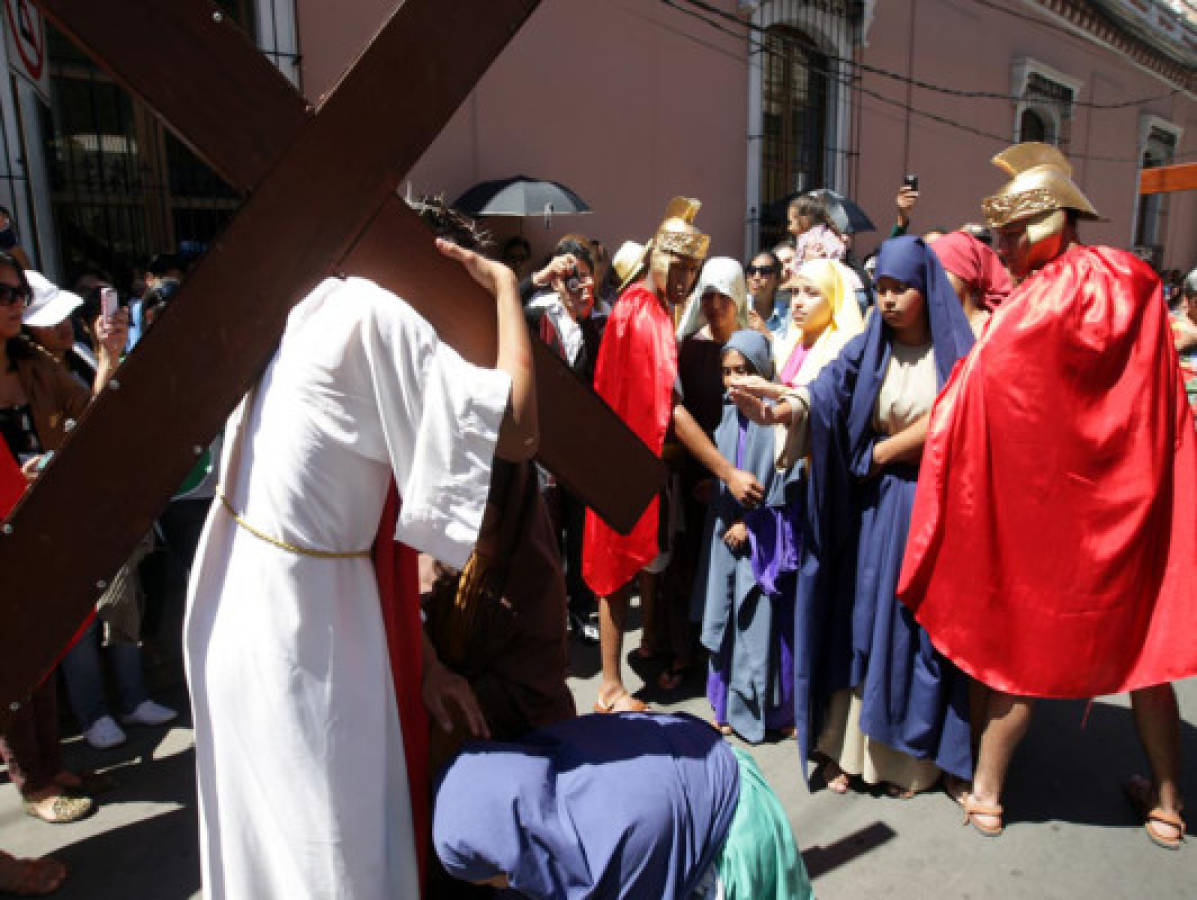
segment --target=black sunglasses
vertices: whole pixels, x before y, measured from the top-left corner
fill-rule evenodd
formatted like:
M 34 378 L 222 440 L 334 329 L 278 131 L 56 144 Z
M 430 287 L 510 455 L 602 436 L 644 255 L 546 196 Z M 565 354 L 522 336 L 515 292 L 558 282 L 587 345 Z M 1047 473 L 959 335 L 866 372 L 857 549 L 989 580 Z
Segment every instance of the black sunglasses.
M 23 306 L 28 304 L 31 295 L 29 288 L 19 285 L 15 286 L 4 283 L 0 283 L 0 306 L 10 306 L 19 303 Z
M 775 265 L 754 266 L 750 265 L 745 269 L 746 275 L 750 277 L 756 275 L 769 275 L 774 274 L 779 270 Z

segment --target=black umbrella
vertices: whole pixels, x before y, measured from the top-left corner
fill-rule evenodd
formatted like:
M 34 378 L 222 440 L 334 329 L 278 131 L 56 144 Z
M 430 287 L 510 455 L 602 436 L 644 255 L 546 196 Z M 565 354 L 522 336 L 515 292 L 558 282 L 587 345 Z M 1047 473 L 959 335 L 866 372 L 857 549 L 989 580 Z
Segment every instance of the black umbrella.
M 767 223 L 785 223 L 786 211 L 792 201 L 804 195 L 815 197 L 822 200 L 827 210 L 830 222 L 837 232 L 843 234 L 856 233 L 876 230 L 875 226 L 861 207 L 852 200 L 833 190 L 824 188 L 808 192 L 796 192 L 788 195 L 766 207 L 761 220 Z
M 810 192 L 810 195 L 824 201 L 832 225 L 840 234 L 851 234 L 877 230 L 875 226 L 860 206 L 852 200 L 833 190 L 824 188 Z
M 534 179 L 521 175 L 513 177 L 479 183 L 466 191 L 453 205 L 462 212 L 474 216 L 506 216 L 525 217 L 542 215 L 587 213 L 591 211 L 589 206 L 569 188 L 556 182 Z

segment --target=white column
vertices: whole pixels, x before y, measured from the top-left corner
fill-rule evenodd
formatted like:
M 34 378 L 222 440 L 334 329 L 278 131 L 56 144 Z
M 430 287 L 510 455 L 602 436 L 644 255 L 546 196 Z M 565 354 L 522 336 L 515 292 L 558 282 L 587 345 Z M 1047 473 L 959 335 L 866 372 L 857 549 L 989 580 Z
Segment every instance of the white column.
M 762 104 L 762 51 L 756 47 L 765 40 L 763 33 L 752 30 L 747 48 L 748 56 L 748 80 L 746 162 L 747 169 L 744 244 L 744 255 L 746 260 L 758 250 L 759 232 L 759 222 L 761 214 L 761 157 L 763 141 Z M 761 18 L 759 9 L 755 9 L 751 20 L 754 27 L 760 25 Z
M 51 191 L 45 158 L 41 111 L 42 101 L 32 86 L 21 79 L 16 79 L 22 126 L 23 156 L 27 178 L 26 184 L 33 212 L 23 231 L 29 244 L 33 242 L 28 239 L 35 233 L 41 271 L 53 282 L 59 283 L 64 275 L 59 269 L 60 258 L 51 200 Z
M 295 0 L 256 0 L 255 8 L 258 42 L 260 48 L 298 90 L 302 88 Z

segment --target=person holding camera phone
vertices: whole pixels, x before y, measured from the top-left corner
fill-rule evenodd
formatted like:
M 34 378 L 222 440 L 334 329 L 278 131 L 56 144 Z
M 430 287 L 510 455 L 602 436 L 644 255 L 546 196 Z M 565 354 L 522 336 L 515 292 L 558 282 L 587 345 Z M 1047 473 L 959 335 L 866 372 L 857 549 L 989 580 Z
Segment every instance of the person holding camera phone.
M 892 238 L 906 234 L 910 225 L 912 212 L 917 204 L 919 196 L 919 179 L 917 174 L 907 174 L 904 178 L 895 199 L 895 204 L 897 213 L 896 221 L 888 237 Z
M 72 423 L 80 417 L 91 399 L 91 393 L 54 359 L 20 332 L 28 315 L 33 294 L 24 270 L 15 257 L 0 251 L 0 435 L 29 483 L 37 478 L 49 455 L 60 447 Z M 59 746 L 56 685 L 52 675 L 34 691 L 29 701 L 13 714 L 0 738 L 0 752 L 23 799 L 26 813 L 49 823 L 68 823 L 92 813 L 94 801 L 80 794 L 105 788 L 103 777 L 70 772 L 63 767 Z M 125 324 L 118 318 L 113 321 L 97 323 L 97 332 L 105 337 L 100 349 L 105 377 L 95 383 L 98 390 L 115 369 L 126 338 Z

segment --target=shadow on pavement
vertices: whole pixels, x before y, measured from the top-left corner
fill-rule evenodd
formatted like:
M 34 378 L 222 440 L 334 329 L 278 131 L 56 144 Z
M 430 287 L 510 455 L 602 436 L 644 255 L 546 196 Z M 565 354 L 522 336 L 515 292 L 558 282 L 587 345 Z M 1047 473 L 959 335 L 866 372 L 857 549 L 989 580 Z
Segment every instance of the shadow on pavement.
M 869 852 L 897 836 L 896 832 L 886 824 L 878 821 L 846 836 L 825 847 L 817 846 L 811 847 L 801 853 L 810 879 L 812 880 Z
M 158 900 L 187 900 L 198 895 L 200 884 L 196 814 L 193 808 L 185 807 L 109 830 L 54 851 L 52 855 L 68 867 L 68 879 L 53 896 L 58 900 L 127 900 L 131 898 L 154 898 Z M 190 755 L 185 764 L 193 765 Z
M 1086 718 L 1086 701 L 1040 701 L 1036 703 L 1030 730 L 1011 763 L 1004 803 L 1007 822 L 1058 822 L 1115 827 L 1137 824 L 1139 819 L 1123 794 L 1123 786 L 1132 773 L 1149 774 L 1146 758 L 1139 742 L 1130 708 L 1103 701 L 1094 702 Z M 1181 794 L 1193 795 L 1194 785 L 1185 783 L 1197 756 L 1197 729 L 1181 719 Z

